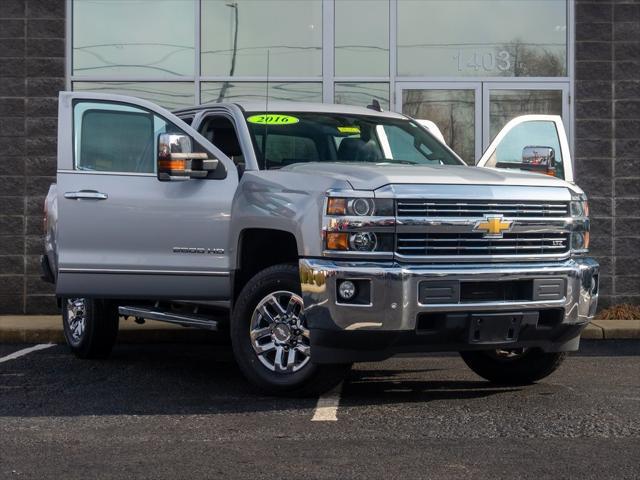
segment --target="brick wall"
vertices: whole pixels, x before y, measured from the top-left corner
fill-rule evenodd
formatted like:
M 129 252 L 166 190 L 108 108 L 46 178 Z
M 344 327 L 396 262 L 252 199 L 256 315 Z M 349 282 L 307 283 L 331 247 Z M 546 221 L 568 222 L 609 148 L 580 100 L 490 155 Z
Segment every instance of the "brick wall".
M 624 302 L 640 304 L 640 2 L 630 0 L 586 1 L 578 0 L 576 4 L 576 67 L 575 112 L 576 124 L 575 153 L 579 184 L 590 196 L 592 212 L 592 251 L 601 263 L 601 306 Z
M 41 252 L 42 202 L 49 184 L 54 180 L 56 160 L 57 95 L 64 87 L 65 0 L 1 0 L 0 5 L 0 143 L 2 151 L 0 158 L 0 313 L 30 313 L 51 312 L 55 307 L 51 287 L 39 279 L 38 256 Z

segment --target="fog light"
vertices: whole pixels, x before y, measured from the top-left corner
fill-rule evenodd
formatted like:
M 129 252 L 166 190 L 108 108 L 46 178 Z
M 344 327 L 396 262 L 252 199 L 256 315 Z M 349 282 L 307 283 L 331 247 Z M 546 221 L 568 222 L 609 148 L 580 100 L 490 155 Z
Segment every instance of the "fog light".
M 349 240 L 349 245 L 351 250 L 362 251 L 372 251 L 376 249 L 377 243 L 377 238 L 375 234 L 370 232 L 358 232 L 360 233 L 351 234 Z
M 345 280 L 340 283 L 338 288 L 338 292 L 341 298 L 345 300 L 351 300 L 355 296 L 356 290 L 355 284 L 351 281 Z

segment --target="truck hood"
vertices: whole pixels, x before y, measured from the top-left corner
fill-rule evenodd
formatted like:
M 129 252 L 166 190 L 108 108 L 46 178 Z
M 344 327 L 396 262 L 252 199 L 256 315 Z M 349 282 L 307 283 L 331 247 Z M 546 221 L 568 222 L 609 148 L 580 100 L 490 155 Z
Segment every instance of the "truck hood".
M 395 184 L 436 184 L 459 185 L 497 185 L 520 186 L 561 187 L 570 189 L 577 193 L 583 193 L 578 187 L 562 180 L 541 174 L 498 169 L 462 166 L 447 166 L 441 165 L 429 166 L 376 164 L 315 162 L 316 163 L 299 163 L 288 166 L 284 169 L 302 173 L 328 176 L 349 182 L 355 190 L 375 190 L 386 185 Z

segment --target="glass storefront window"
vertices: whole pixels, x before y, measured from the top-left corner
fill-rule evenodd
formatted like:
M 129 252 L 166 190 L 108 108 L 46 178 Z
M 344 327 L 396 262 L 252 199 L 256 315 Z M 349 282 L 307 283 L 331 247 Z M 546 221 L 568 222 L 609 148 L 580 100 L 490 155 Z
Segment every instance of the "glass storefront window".
M 283 0 L 203 0 L 201 13 L 202 25 L 202 39 L 201 68 L 203 76 L 267 76 L 267 52 L 269 52 L 269 75 L 274 76 L 293 76 L 320 77 L 322 73 L 322 0 L 289 1 Z
M 562 115 L 562 100 L 563 94 L 561 90 L 505 90 L 491 89 L 489 95 L 490 142 L 494 139 L 507 122 L 516 117 L 528 114 L 537 114 Z
M 220 102 L 230 102 L 240 100 L 249 100 L 266 101 L 267 86 L 267 82 L 203 82 L 201 85 L 201 99 L 202 103 Z M 322 83 L 318 82 L 269 82 L 268 86 L 269 96 L 269 101 L 290 101 L 313 102 L 322 102 Z
M 400 110 L 414 117 L 435 121 L 448 143 L 471 164 L 501 128 L 514 116 L 529 113 L 563 115 L 567 126 L 571 126 L 572 112 L 567 101 L 572 88 L 568 67 L 570 13 L 569 0 L 71 0 L 71 27 L 67 43 L 71 48 L 70 81 L 73 89 L 119 93 L 144 98 L 170 109 L 219 101 L 250 100 L 265 102 L 268 76 L 270 100 L 325 102 L 365 106 L 377 100 L 384 110 Z M 323 51 L 323 46 L 333 44 L 333 48 Z M 330 17 L 333 24 L 322 24 Z
M 471 165 L 475 164 L 475 90 L 455 89 L 404 89 L 402 93 L 402 112 L 416 119 L 430 120 L 436 124 L 442 133 L 447 144 L 467 163 Z
M 192 82 L 73 82 L 73 91 L 91 91 L 103 93 L 115 93 L 145 99 L 171 110 L 194 105 L 194 86 Z
M 186 76 L 194 74 L 194 38 L 195 2 L 179 0 L 164 0 L 160 2 L 153 0 L 73 0 L 73 75 L 112 76 L 116 75 L 143 76 L 165 76 L 169 75 Z
M 398 74 L 409 76 L 455 76 L 554 77 L 567 75 L 567 0 L 455 0 L 398 0 Z
M 335 103 L 362 106 L 371 105 L 373 99 L 378 100 L 382 109 L 389 110 L 390 103 L 389 98 L 389 83 L 336 83 L 334 87 L 335 97 Z
M 335 76 L 389 76 L 389 0 L 337 0 L 335 4 Z

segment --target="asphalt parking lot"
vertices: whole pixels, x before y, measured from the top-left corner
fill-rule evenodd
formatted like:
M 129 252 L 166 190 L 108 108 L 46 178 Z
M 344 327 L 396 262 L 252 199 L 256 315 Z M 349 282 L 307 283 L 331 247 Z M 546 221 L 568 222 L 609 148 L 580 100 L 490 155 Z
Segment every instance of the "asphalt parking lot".
M 517 388 L 494 386 L 473 375 L 456 355 L 397 358 L 382 363 L 357 365 L 340 391 L 320 400 L 264 397 L 256 394 L 240 375 L 228 348 L 205 345 L 118 345 L 109 361 L 77 361 L 60 344 L 3 361 L 30 345 L 0 345 L 0 477 L 5 478 L 391 478 L 631 478 L 640 479 L 640 341 L 586 344 L 582 354 L 571 356 L 557 373 L 537 385 Z M 318 410 L 329 405 L 329 421 L 318 421 Z

